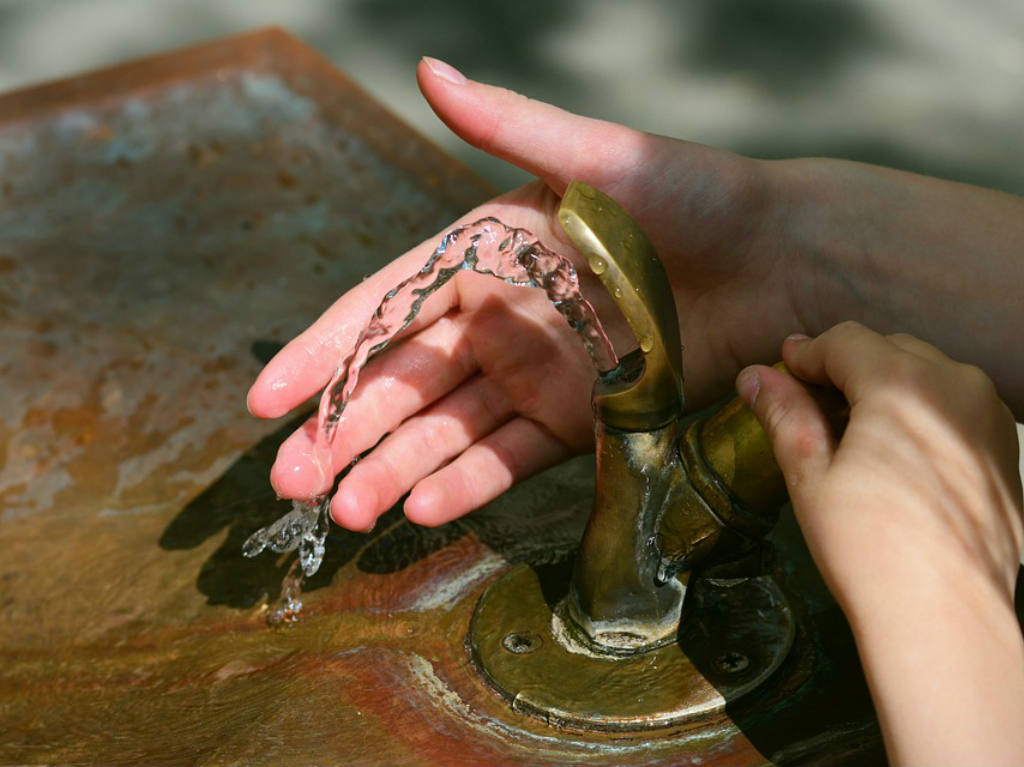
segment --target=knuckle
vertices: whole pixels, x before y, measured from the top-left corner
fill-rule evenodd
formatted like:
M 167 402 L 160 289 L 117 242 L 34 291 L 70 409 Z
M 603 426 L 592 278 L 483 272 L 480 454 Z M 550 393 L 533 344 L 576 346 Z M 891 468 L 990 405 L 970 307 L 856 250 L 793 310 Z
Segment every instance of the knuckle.
M 987 373 L 978 366 L 967 363 L 957 363 L 957 370 L 959 374 L 960 384 L 967 392 L 976 397 L 982 397 L 988 399 L 999 399 L 994 383 Z
M 897 332 L 885 336 L 886 339 L 897 344 L 903 344 L 924 343 L 911 334 L 904 332 Z
M 364 472 L 376 474 L 374 478 L 378 488 L 387 487 L 391 488 L 398 487 L 404 489 L 403 472 L 390 455 L 385 452 L 381 455 L 375 450 L 364 463 L 356 465 L 356 469 L 362 468 Z
M 494 439 L 489 441 L 487 446 L 498 462 L 505 467 L 509 475 L 514 479 L 522 476 L 522 462 L 521 458 L 512 447 L 499 439 Z
M 475 404 L 479 412 L 479 420 L 494 424 L 512 410 L 512 404 L 508 395 L 503 388 L 490 379 L 482 379 L 480 383 Z
M 901 350 L 893 353 L 889 359 L 885 376 L 888 382 L 905 389 L 918 389 L 928 384 L 934 377 L 929 369 L 929 365 L 922 359 L 910 353 Z
M 863 333 L 866 329 L 864 325 L 855 320 L 844 320 L 835 325 L 831 330 L 822 335 L 827 335 L 831 334 L 835 336 L 845 338 Z
M 806 460 L 816 455 L 821 449 L 825 441 L 824 435 L 819 428 L 806 424 L 799 424 L 790 434 L 787 448 L 792 456 L 799 461 Z
M 414 447 L 417 455 L 424 456 L 446 456 L 452 441 L 453 425 L 449 417 L 436 417 L 427 421 L 421 422 L 418 426 Z
M 535 386 L 529 386 L 518 396 L 516 409 L 521 413 L 528 416 L 533 416 L 541 412 L 548 399 L 548 393 Z

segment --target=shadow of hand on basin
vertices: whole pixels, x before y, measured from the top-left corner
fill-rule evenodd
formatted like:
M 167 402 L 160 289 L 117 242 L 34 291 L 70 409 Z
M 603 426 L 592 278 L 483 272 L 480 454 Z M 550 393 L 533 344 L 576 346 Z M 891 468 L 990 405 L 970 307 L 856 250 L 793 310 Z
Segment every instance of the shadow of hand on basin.
M 567 481 L 547 476 L 546 481 L 526 484 L 471 516 L 435 528 L 416 526 L 405 519 L 401 509 L 404 498 L 379 519 L 373 533 L 355 533 L 332 524 L 326 543 L 326 552 L 319 571 L 303 583 L 306 591 L 327 587 L 338 570 L 354 560 L 361 571 L 380 575 L 398 572 L 432 555 L 468 533 L 510 562 L 526 561 L 539 566 L 562 562 L 578 541 L 590 497 L 581 488 L 588 481 L 586 469 L 580 464 Z M 309 415 L 305 414 L 282 425 L 240 456 L 221 477 L 184 507 L 165 529 L 158 542 L 164 550 L 193 549 L 227 527 L 227 536 L 201 567 L 195 586 L 213 604 L 247 609 L 265 599 L 274 600 L 280 593 L 281 583 L 295 554 L 276 556 L 264 554 L 251 559 L 242 556 L 242 544 L 254 531 L 274 521 L 289 510 L 291 501 L 276 499 L 268 476 L 280 445 Z M 522 514 L 523 504 L 536 507 L 537 514 Z
M 423 527 L 406 521 L 402 513 L 403 497 L 380 517 L 372 533 L 356 533 L 332 525 L 326 543 L 325 555 L 319 571 L 303 583 L 306 591 L 328 586 L 336 572 L 354 559 L 361 572 L 386 575 L 407 568 L 469 534 L 508 561 L 545 565 L 563 560 L 577 545 L 592 500 L 592 457 L 534 481 L 522 483 L 474 514 L 437 527 Z M 295 555 L 242 557 L 242 544 L 254 531 L 275 521 L 290 509 L 290 501 L 277 499 L 268 479 L 280 445 L 310 417 L 308 410 L 291 419 L 247 450 L 211 485 L 187 504 L 163 531 L 158 543 L 166 550 L 193 549 L 227 528 L 226 538 L 201 567 L 195 585 L 210 603 L 246 609 L 264 600 L 274 600 L 280 593 L 282 580 Z M 479 311 L 488 321 L 474 324 L 474 334 L 487 334 L 500 325 L 504 338 L 530 338 L 533 349 L 549 345 L 551 355 L 558 351 L 543 326 L 516 316 L 503 301 L 493 297 L 484 300 Z M 452 364 L 450 357 L 424 345 L 414 352 L 418 362 L 409 373 L 387 371 L 391 378 L 408 385 L 417 385 L 406 376 Z M 251 353 L 266 362 L 279 348 L 269 341 L 254 342 Z M 408 351 L 420 343 L 413 336 L 400 344 Z M 377 374 L 369 370 L 360 385 L 365 385 Z M 472 332 L 461 343 L 473 346 Z
M 264 600 L 272 601 L 279 596 L 283 579 L 296 554 L 277 555 L 264 554 L 250 559 L 242 555 L 242 543 L 256 530 L 273 522 L 291 509 L 291 501 L 277 498 L 268 480 L 280 444 L 305 421 L 309 414 L 305 412 L 265 437 L 234 461 L 224 474 L 180 511 L 165 529 L 158 543 L 165 550 L 193 549 L 227 527 L 227 536 L 201 567 L 196 580 L 197 589 L 206 596 L 209 604 L 248 608 Z M 303 582 L 306 591 L 327 586 L 337 571 L 359 555 L 359 569 L 376 573 L 396 572 L 428 556 L 464 534 L 466 526 L 456 523 L 437 528 L 416 528 L 402 518 L 401 509 L 398 505 L 383 516 L 372 534 L 356 533 L 332 525 L 326 543 L 326 551 L 319 572 Z

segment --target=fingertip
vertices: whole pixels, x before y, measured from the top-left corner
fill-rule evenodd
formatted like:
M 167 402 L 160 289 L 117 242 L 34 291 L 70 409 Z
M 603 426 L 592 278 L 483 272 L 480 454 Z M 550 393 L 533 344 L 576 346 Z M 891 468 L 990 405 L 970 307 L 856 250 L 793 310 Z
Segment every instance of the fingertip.
M 783 340 L 782 349 L 784 359 L 787 354 L 794 354 L 812 339 L 809 335 L 802 333 L 792 333 Z
M 283 461 L 278 459 L 271 468 L 270 475 L 270 482 L 277 495 L 284 498 L 302 499 L 314 497 L 323 493 L 330 489 L 330 485 L 323 480 L 321 473 L 305 461 Z
M 307 436 L 304 429 L 299 429 L 282 443 L 270 472 L 271 484 L 279 496 L 289 498 L 311 498 L 329 491 L 333 482 L 334 473 L 330 464 L 330 457 L 317 450 L 315 445 Z
M 347 485 L 343 482 L 332 499 L 330 509 L 331 518 L 339 525 L 347 529 L 358 532 L 370 532 L 374 527 L 378 518 L 377 499 L 372 487 Z
M 249 389 L 246 394 L 245 402 L 248 412 L 252 415 L 259 418 L 263 418 L 262 411 L 259 405 L 259 396 L 256 390 L 257 388 L 255 382 Z
M 603 121 L 578 116 L 546 103 L 529 98 L 511 89 L 469 79 L 459 82 L 462 73 L 455 74 L 424 59 L 417 68 L 417 79 L 421 92 L 434 112 L 445 125 L 466 142 L 545 180 L 556 190 L 564 187 L 568 180 L 581 178 L 604 188 L 612 188 L 621 182 L 623 173 L 650 155 L 650 135 Z
M 804 387 L 791 375 L 779 369 L 763 366 L 755 366 L 741 372 L 737 380 L 738 391 L 746 400 L 771 441 L 776 458 L 791 488 L 810 472 L 818 470 L 827 463 L 834 448 L 832 433 L 826 419 L 819 406 Z M 749 379 L 754 373 L 757 377 L 757 391 L 752 399 L 747 398 L 740 387 L 745 387 L 748 394 L 751 388 Z
M 782 360 L 785 367 L 791 375 L 805 382 L 817 384 L 823 384 L 828 382 L 821 355 L 821 336 L 813 337 L 800 333 L 789 335 L 782 343 Z
M 448 63 L 432 57 L 427 56 L 423 56 L 417 68 L 417 75 L 421 82 L 424 77 L 435 78 L 447 84 L 456 85 L 464 85 L 468 80 L 460 71 Z
M 447 127 L 470 144 L 488 150 L 494 133 L 504 114 L 511 114 L 510 99 L 514 103 L 518 97 L 506 89 L 466 79 L 459 71 L 443 62 L 425 56 L 417 68 L 416 75 L 419 88 L 430 107 Z
M 249 389 L 246 396 L 246 407 L 250 414 L 258 418 L 265 419 L 272 419 L 284 414 L 276 412 L 274 408 L 266 400 L 262 387 L 257 381 Z
M 450 517 L 443 512 L 445 504 L 443 492 L 432 483 L 425 481 L 415 486 L 407 498 L 403 509 L 406 517 L 415 524 L 432 527 L 450 521 Z
M 249 389 L 246 396 L 246 407 L 252 415 L 259 418 L 270 419 L 285 415 L 293 407 L 287 400 L 289 393 L 288 380 L 274 375 L 275 371 L 268 365 L 260 373 Z
M 738 375 L 735 384 L 736 391 L 743 400 L 752 408 L 755 404 L 760 388 L 761 384 L 758 366 L 750 366 L 740 371 Z

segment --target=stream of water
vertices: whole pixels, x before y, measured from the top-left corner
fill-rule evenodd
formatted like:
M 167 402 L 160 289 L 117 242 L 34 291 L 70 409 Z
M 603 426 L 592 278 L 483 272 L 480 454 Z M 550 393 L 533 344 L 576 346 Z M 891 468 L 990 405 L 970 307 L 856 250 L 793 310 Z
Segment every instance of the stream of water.
M 343 425 L 344 410 L 358 382 L 360 371 L 372 357 L 385 349 L 417 316 L 426 300 L 460 271 L 470 271 L 500 279 L 511 285 L 540 288 L 580 337 L 599 375 L 616 370 L 619 361 L 590 303 L 582 295 L 576 270 L 570 261 L 542 245 L 529 231 L 508 226 L 495 218 L 487 218 L 453 229 L 443 236 L 424 267 L 389 291 L 357 338 L 351 354 L 341 361 L 321 395 L 314 453 L 323 465 L 330 466 L 330 447 L 338 429 Z M 253 533 L 243 544 L 243 555 L 252 558 L 267 548 L 280 554 L 298 549 L 298 558 L 284 579 L 279 606 L 267 617 L 270 624 L 289 623 L 298 619 L 302 606 L 300 595 L 302 578 L 313 575 L 321 566 L 329 525 L 330 493 L 310 499 L 293 501 L 293 508 L 274 523 Z

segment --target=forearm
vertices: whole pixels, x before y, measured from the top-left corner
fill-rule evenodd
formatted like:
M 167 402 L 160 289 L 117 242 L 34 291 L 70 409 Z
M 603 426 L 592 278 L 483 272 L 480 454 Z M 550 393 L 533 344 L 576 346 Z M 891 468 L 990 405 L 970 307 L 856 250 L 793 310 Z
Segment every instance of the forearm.
M 768 433 L 806 542 L 823 577 L 850 622 L 892 762 L 923 764 L 1024 764 L 1024 646 L 1013 603 L 1022 543 L 1022 490 L 1017 468 L 1017 442 L 1012 417 L 985 374 L 947 358 L 939 349 L 904 333 L 884 336 L 851 321 L 813 338 L 790 337 L 781 350 L 791 376 L 765 365 L 748 368 L 737 378 L 737 388 Z M 850 419 L 837 442 L 824 412 L 801 382 L 836 386 L 850 405 Z
M 1019 419 L 1024 418 L 1024 347 L 1018 341 L 1024 315 L 1024 198 L 981 188 L 853 162 L 822 159 L 808 159 L 767 163 L 784 207 L 779 214 L 790 243 L 810 272 L 800 276 L 796 309 L 813 335 L 845 319 L 856 319 L 882 332 L 907 332 L 936 344 L 954 358 L 980 366 L 993 378 L 1001 395 Z
M 888 493 L 889 503 L 876 498 L 863 505 L 857 501 L 864 496 L 849 488 L 844 493 L 829 497 L 826 507 L 797 505 L 797 516 L 816 562 L 850 623 L 891 761 L 895 764 L 1020 764 L 1024 756 L 1024 643 L 1013 605 L 1013 569 L 996 563 L 1018 558 L 1006 555 L 1016 539 L 1011 533 L 999 539 L 999 554 L 990 561 L 979 553 L 991 547 L 981 525 L 964 524 L 951 506 L 899 503 L 899 492 Z
M 1024 647 L 1010 597 L 951 562 L 945 574 L 926 573 L 905 552 L 846 592 L 845 606 L 855 637 L 892 762 L 902 764 L 1019 764 L 1024 752 Z M 865 567 L 879 566 L 878 556 L 869 556 Z

